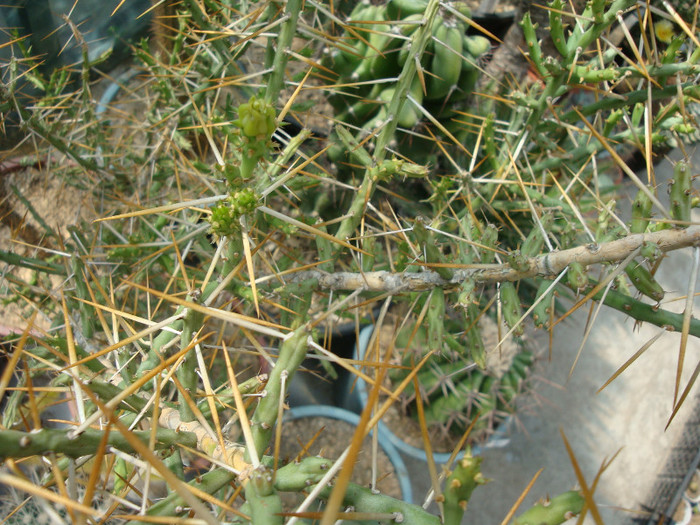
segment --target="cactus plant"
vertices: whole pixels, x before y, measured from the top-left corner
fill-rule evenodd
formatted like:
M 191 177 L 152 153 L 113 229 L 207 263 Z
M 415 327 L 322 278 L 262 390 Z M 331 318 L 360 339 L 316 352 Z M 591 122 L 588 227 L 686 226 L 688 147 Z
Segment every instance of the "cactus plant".
M 492 347 L 481 344 L 477 318 L 490 314 L 516 335 L 530 317 L 550 330 L 563 315 L 557 296 L 601 301 L 635 319 L 682 332 L 682 351 L 689 335 L 700 336 L 700 326 L 691 313 L 695 277 L 690 278 L 686 314 L 677 314 L 657 304 L 663 293 L 655 272 L 668 251 L 698 246 L 700 231 L 691 214 L 697 200 L 693 169 L 679 162 L 667 207 L 651 175 L 644 182 L 627 165 L 631 152 L 641 151 L 649 168 L 658 149 L 692 135 L 699 52 L 697 38 L 671 8 L 675 32 L 658 41 L 651 26 L 639 25 L 654 46 L 631 54 L 644 64 L 618 63 L 620 51 L 603 38 L 623 13 L 635 14 L 633 0 L 590 1 L 574 25 L 566 27 L 558 0 L 548 12 L 558 57 L 542 50 L 536 24 L 526 15 L 521 24 L 530 71 L 526 78 L 480 78 L 487 47 L 485 37 L 465 34 L 470 17 L 461 2 L 360 2 L 347 20 L 340 5 L 293 0 L 260 4 L 184 0 L 166 21 L 172 43 L 165 55 L 144 41 L 133 49 L 141 70 L 121 94 L 134 107 L 97 113 L 87 61 L 76 84 L 70 84 L 70 71 L 43 72 L 20 37 L 7 44 L 17 52 L 4 66 L 0 103 L 4 116 L 15 112 L 40 164 L 73 191 L 89 187 L 100 216 L 67 230 L 36 221 L 47 234 L 35 251 L 3 247 L 3 294 L 25 309 L 26 324 L 10 337 L 0 393 L 9 397 L 0 432 L 3 485 L 64 507 L 71 521 L 160 521 L 191 517 L 208 522 L 278 523 L 309 516 L 330 524 L 342 517 L 383 522 L 454 523 L 479 481 L 478 461 L 456 464 L 444 485 L 441 516 L 348 482 L 362 440 L 415 378 L 424 390 L 448 363 L 486 368 Z M 368 405 L 341 461 L 310 458 L 280 466 L 276 443 L 284 438 L 285 391 L 307 355 L 337 363 L 371 383 Z M 384 317 L 391 303 L 404 303 L 409 326 L 425 326 L 426 348 L 387 399 L 383 377 L 400 367 L 377 355 L 360 371 L 327 350 L 322 333 L 331 322 L 372 314 L 378 304 Z M 480 399 L 472 385 L 490 382 L 484 370 L 469 371 L 449 395 L 425 407 L 427 419 L 449 416 L 468 398 L 488 409 L 518 393 L 521 369 L 484 388 L 498 395 Z M 328 137 L 286 134 L 284 116 L 321 112 L 326 95 L 336 112 L 322 115 L 334 132 Z M 631 221 L 622 220 L 606 171 L 620 168 L 642 192 Z M 556 512 L 537 507 L 517 519 L 554 522 L 593 504 L 568 492 L 554 499 Z M 65 429 L 45 429 L 43 391 L 72 406 L 76 419 Z M 269 363 L 270 375 L 245 381 L 238 376 L 245 354 Z M 18 95 L 25 80 L 44 90 L 30 106 Z M 301 506 L 285 509 L 280 492 L 305 493 Z M 38 455 L 46 461 L 27 463 L 27 476 L 18 467 L 20 460 Z M 674 411 L 682 404 L 680 359 Z M 521 352 L 513 363 L 524 368 L 529 358 Z M 159 482 L 168 488 L 161 498 L 155 491 Z M 324 510 L 308 510 L 322 500 Z
M 431 448 L 440 458 L 447 457 L 469 428 L 467 443 L 472 446 L 484 444 L 499 431 L 516 409 L 517 397 L 528 390 L 533 362 L 533 354 L 511 338 L 496 348 L 499 343 L 497 324 L 487 316 L 481 319 L 475 318 L 471 332 L 480 338 L 484 338 L 488 349 L 483 367 L 477 366 L 467 351 L 475 342 L 461 330 L 457 335 L 445 334 L 446 346 L 433 354 L 429 348 L 427 331 L 418 326 L 414 334 L 414 325 L 409 324 L 395 337 L 391 329 L 379 329 L 379 354 L 385 352 L 387 347 L 393 347 L 395 368 L 388 373 L 394 388 L 404 380 L 416 364 L 427 358 L 426 364 L 416 375 L 418 394 L 412 382 L 408 384 L 391 420 L 390 428 L 411 447 L 423 448 L 417 402 L 423 405 L 423 416 L 427 429 L 427 434 L 433 441 Z M 376 356 L 371 347 L 365 351 L 365 360 L 374 361 Z

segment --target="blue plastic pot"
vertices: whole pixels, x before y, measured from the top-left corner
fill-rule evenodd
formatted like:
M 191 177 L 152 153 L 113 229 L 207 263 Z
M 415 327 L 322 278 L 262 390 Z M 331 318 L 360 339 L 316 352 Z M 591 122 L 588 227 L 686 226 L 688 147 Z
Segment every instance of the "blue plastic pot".
M 403 501 L 409 503 L 413 503 L 412 498 L 412 490 L 410 478 L 404 462 L 401 456 L 395 447 L 389 431 L 381 422 L 378 426 L 378 442 L 382 450 L 388 457 L 394 469 L 396 475 L 398 479 Z M 285 412 L 284 420 L 294 420 L 303 418 L 320 417 L 335 419 L 348 423 L 356 427 L 359 422 L 360 418 L 357 414 L 346 409 L 329 405 L 308 405 L 304 406 L 294 407 Z

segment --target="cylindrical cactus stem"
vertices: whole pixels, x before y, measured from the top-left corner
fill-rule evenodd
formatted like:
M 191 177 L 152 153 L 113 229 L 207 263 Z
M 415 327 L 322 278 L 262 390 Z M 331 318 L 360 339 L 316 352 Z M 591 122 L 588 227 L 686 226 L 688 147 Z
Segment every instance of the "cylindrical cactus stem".
M 680 332 L 683 328 L 683 314 L 679 314 L 659 308 L 658 305 L 651 305 L 637 300 L 632 297 L 611 289 L 605 295 L 604 300 L 604 304 L 613 308 L 638 321 L 650 322 L 651 324 Z M 692 318 L 690 324 L 689 334 L 700 338 L 700 320 Z M 600 290 L 591 299 L 600 301 L 604 294 L 604 290 Z M 590 284 L 594 285 L 597 283 L 593 282 Z
M 514 520 L 510 525 L 559 525 L 579 514 L 583 508 L 585 500 L 579 491 L 572 490 L 561 494 L 553 498 L 545 500 L 536 504 Z
M 183 324 L 183 320 L 179 319 L 169 325 L 168 329 L 164 329 L 155 337 L 145 360 L 141 362 L 133 378 L 138 379 L 160 364 L 163 356 L 160 355 L 160 351 L 174 339 L 182 328 Z M 185 307 L 178 307 L 176 314 L 182 311 Z M 145 389 L 149 389 L 149 385 L 145 385 Z
M 353 483 L 349 483 L 342 503 L 346 507 L 352 507 L 356 511 L 364 514 L 375 513 L 384 516 L 391 514 L 395 516 L 392 522 L 399 523 L 421 525 L 441 525 L 440 519 L 419 506 L 385 495 L 376 493 L 369 488 Z M 326 486 L 318 496 L 325 499 L 330 496 L 332 487 Z
M 112 491 L 113 495 L 121 496 L 122 492 L 127 485 L 128 480 L 132 465 L 128 464 L 122 457 L 117 457 L 112 470 L 114 477 L 114 481 Z
M 500 284 L 500 299 L 502 307 L 503 316 L 507 324 L 515 336 L 521 336 L 524 332 L 524 326 L 520 322 L 522 315 L 522 309 L 517 291 L 513 282 L 508 281 Z
M 414 222 L 413 231 L 420 245 L 424 250 L 426 258 L 426 263 L 442 263 L 447 262 L 447 258 L 442 253 L 436 244 L 435 235 L 427 230 L 426 225 L 428 224 L 427 219 L 419 216 Z M 432 268 L 443 278 L 447 280 L 451 279 L 453 275 L 453 271 L 449 268 L 442 266 L 436 266 Z
M 332 465 L 332 461 L 316 456 L 308 456 L 297 462 L 290 463 L 278 469 L 275 474 L 274 486 L 278 491 L 291 492 L 298 492 L 307 490 L 309 486 L 320 481 Z
M 252 471 L 245 485 L 245 490 L 246 500 L 250 503 L 251 519 L 251 525 L 282 525 L 284 519 L 282 515 L 283 510 L 281 499 L 274 486 L 272 470 L 264 465 L 261 465 Z
M 178 379 L 184 389 L 179 391 L 179 399 L 180 413 L 182 420 L 186 422 L 194 420 L 194 414 L 190 406 L 190 401 L 195 395 L 198 382 L 198 378 L 196 370 L 197 364 L 196 357 L 193 350 L 188 353 L 176 372 Z M 192 337 L 201 327 L 203 320 L 203 314 L 194 310 L 188 309 L 185 315 L 182 329 L 180 337 L 180 344 L 183 349 L 189 346 L 192 341 Z M 191 301 L 191 296 L 187 298 Z
M 554 222 L 554 216 L 550 213 L 545 213 L 540 217 L 539 221 L 542 227 L 541 229 L 539 224 L 535 224 L 525 240 L 524 240 L 520 249 L 521 254 L 530 257 L 539 255 L 545 243 L 545 237 L 544 237 L 551 228 Z
M 459 525 L 473 491 L 480 485 L 487 483 L 480 469 L 481 457 L 476 458 L 471 455 L 471 451 L 467 450 L 465 456 L 457 462 L 454 469 L 447 478 L 442 496 L 444 512 L 444 525 Z
M 570 287 L 578 292 L 581 290 L 585 289 L 588 284 L 588 275 L 585 267 L 579 261 L 572 261 L 568 267 L 567 279 Z
M 278 359 L 270 374 L 269 380 L 266 387 L 266 395 L 262 397 L 251 420 L 253 438 L 256 449 L 260 455 L 268 445 L 277 417 L 279 402 L 284 394 L 281 390 L 281 376 L 283 372 L 287 373 L 290 381 L 306 355 L 307 343 L 310 332 L 307 326 L 298 321 L 298 325 L 293 333 L 288 336 L 281 345 Z
M 684 222 L 689 222 L 691 218 L 692 184 L 692 180 L 689 163 L 680 160 L 674 167 L 674 177 L 670 182 L 670 189 L 669 189 L 671 204 L 671 215 L 673 219 Z
M 332 463 L 325 459 L 317 457 L 307 457 L 296 463 L 291 463 L 282 467 L 275 473 L 274 484 L 275 490 L 289 492 L 300 492 L 319 482 Z M 236 479 L 237 474 L 225 469 L 215 469 L 190 482 L 189 485 L 208 494 L 213 494 Z M 185 504 L 178 493 L 174 492 L 150 507 L 147 515 L 172 516 L 177 514 L 177 507 Z M 268 456 L 263 459 L 264 464 L 272 464 L 272 458 Z
M 632 204 L 631 218 L 630 223 L 630 232 L 634 234 L 637 233 L 644 233 L 648 227 L 651 217 L 653 204 L 646 191 L 639 190 Z M 649 191 L 653 191 L 651 187 L 648 187 Z
M 441 386 L 446 383 L 456 383 L 469 373 L 471 368 L 468 361 L 458 358 L 453 361 L 445 361 L 441 360 L 427 364 L 417 375 L 418 383 L 421 389 L 429 396 Z M 413 383 L 409 383 L 404 390 L 404 395 L 411 396 L 414 392 L 414 388 Z
M 257 391 L 264 385 L 267 380 L 267 374 L 261 374 L 248 379 L 237 386 L 240 394 L 244 396 Z M 216 402 L 222 406 L 229 405 L 234 403 L 234 396 L 229 388 L 226 389 L 216 394 Z M 211 415 L 211 409 L 206 398 L 198 403 L 198 407 L 204 417 L 209 418 Z M 125 402 L 129 400 L 129 397 Z
M 44 454 L 48 451 L 74 458 L 96 453 L 104 431 L 95 429 L 87 429 L 73 437 L 68 437 L 68 430 L 58 429 L 41 429 L 31 433 L 12 430 L 0 430 L 0 458 L 20 458 Z M 191 432 L 178 432 L 168 429 L 157 429 L 156 434 L 156 449 L 167 448 L 177 444 L 189 447 L 196 447 L 198 438 Z M 108 444 L 114 448 L 126 452 L 131 453 L 135 450 L 122 435 L 115 431 L 109 434 Z M 133 432 L 145 443 L 149 442 L 150 431 L 137 431 Z
M 123 391 L 122 387 L 108 383 L 99 379 L 94 379 L 89 383 L 90 390 L 98 396 L 101 400 L 105 402 L 115 397 Z M 146 408 L 147 401 L 134 393 L 122 401 L 118 406 L 119 409 L 123 409 L 134 413 L 138 413 L 146 407 L 145 415 L 150 415 L 152 412 L 152 407 Z
M 80 313 L 82 332 L 83 337 L 90 339 L 94 335 L 96 319 L 87 303 L 82 301 L 90 301 L 91 297 L 88 288 L 87 276 L 84 272 L 84 263 L 77 255 L 73 255 L 70 260 L 71 268 L 73 272 L 76 292 L 77 297 L 82 300 L 78 304 L 78 309 Z
M 469 405 L 472 404 L 482 382 L 484 377 L 480 371 L 477 370 L 467 377 L 461 378 L 447 394 L 436 398 L 425 407 L 425 416 L 427 424 L 446 424 L 454 414 L 459 414 L 466 413 Z
M 554 304 L 554 289 L 551 287 L 554 281 L 547 279 L 542 279 L 537 290 L 535 301 L 539 301 L 534 307 L 531 315 L 535 327 L 540 328 L 546 327 L 550 324 L 552 316 Z
M 481 328 L 478 323 L 477 320 L 480 314 L 480 307 L 476 304 L 472 303 L 467 306 L 467 317 L 471 324 L 471 328 L 467 332 L 466 336 L 469 344 L 469 354 L 472 360 L 476 363 L 479 368 L 484 369 L 486 366 L 486 352 L 481 333 Z
M 182 460 L 181 449 L 175 449 L 172 454 L 165 457 L 163 461 L 167 468 L 173 472 L 180 480 L 185 480 L 185 476 L 184 467 Z
M 536 25 L 532 23 L 531 17 L 529 12 L 526 12 L 521 22 L 521 26 L 529 52 L 529 58 L 537 69 L 542 75 L 547 75 L 547 71 L 544 66 L 542 52 L 536 33 Z
M 265 68 L 270 68 L 269 76 L 266 83 L 265 94 L 266 100 L 272 103 L 278 100 L 280 92 L 283 88 L 284 84 L 284 78 L 287 70 L 286 66 L 292 44 L 293 39 L 296 33 L 298 17 L 302 10 L 304 3 L 300 0 L 292 0 L 285 3 L 285 18 L 282 18 L 283 22 L 277 39 L 272 39 L 270 41 L 276 40 L 276 46 L 274 55 L 270 63 L 266 60 Z M 269 9 L 274 10 L 278 9 L 278 5 L 270 4 Z
M 562 20 L 562 14 L 564 6 L 563 0 L 554 0 L 549 4 L 550 10 L 549 14 L 550 32 L 552 41 L 556 48 L 562 55 L 565 59 L 568 52 L 566 45 L 566 38 Z
M 481 255 L 481 264 L 490 264 L 495 260 L 495 256 L 497 252 L 496 246 L 498 241 L 498 230 L 496 226 L 492 224 L 488 224 L 483 230 L 480 241 L 479 242 L 482 248 Z
M 435 288 L 430 294 L 428 300 L 430 301 L 427 313 L 427 323 L 428 349 L 440 353 L 443 347 L 444 320 L 445 318 L 445 291 L 441 288 Z
M 213 494 L 223 487 L 236 479 L 237 474 L 225 469 L 216 469 L 207 473 L 188 483 L 188 485 L 192 486 L 208 494 Z M 175 516 L 179 513 L 178 508 L 186 505 L 184 501 L 178 492 L 171 492 L 167 497 L 150 506 L 146 513 L 149 516 Z M 133 525 L 144 522 L 141 521 L 135 520 L 127 523 Z
M 660 284 L 656 281 L 649 270 L 640 262 L 633 261 L 625 267 L 625 271 L 633 285 L 638 291 L 656 301 L 659 302 L 664 298 L 664 291 Z

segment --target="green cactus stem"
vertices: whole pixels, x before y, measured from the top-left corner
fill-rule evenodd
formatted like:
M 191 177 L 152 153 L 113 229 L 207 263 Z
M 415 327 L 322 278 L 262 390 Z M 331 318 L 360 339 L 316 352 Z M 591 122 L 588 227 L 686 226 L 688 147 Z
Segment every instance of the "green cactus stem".
M 238 387 L 240 394 L 244 396 L 261 389 L 268 379 L 266 374 L 261 374 L 251 378 L 239 384 Z M 215 399 L 216 404 L 223 406 L 233 404 L 235 399 L 230 387 L 216 392 Z M 198 406 L 203 416 L 207 418 L 211 417 L 211 409 L 206 398 L 198 402 Z
M 281 345 L 278 359 L 270 374 L 269 380 L 266 387 L 266 395 L 262 397 L 251 420 L 254 445 L 260 455 L 268 445 L 277 418 L 279 402 L 284 394 L 281 390 L 281 374 L 286 372 L 290 381 L 306 355 L 307 343 L 310 332 L 307 326 L 297 320 L 298 325 L 292 334 L 287 337 Z
M 94 379 L 90 382 L 89 389 L 93 392 L 104 402 L 106 402 L 120 394 L 125 387 L 119 386 L 98 379 Z M 138 413 L 146 408 L 147 401 L 134 393 L 122 401 L 116 408 L 131 411 L 129 412 Z M 152 406 L 146 409 L 145 415 L 152 415 Z
M 267 55 L 272 60 L 266 59 L 266 67 L 271 70 L 266 83 L 265 96 L 266 100 L 270 103 L 276 102 L 283 87 L 284 79 L 287 70 L 286 66 L 293 39 L 297 31 L 297 23 L 300 12 L 301 13 L 303 4 L 302 0 L 288 0 L 285 4 L 285 17 L 283 22 L 277 39 L 270 39 L 268 46 L 268 53 L 274 40 L 276 46 L 274 55 Z M 277 2 L 271 2 L 269 8 L 271 13 L 280 8 Z
M 421 525 L 441 525 L 440 519 L 426 511 L 421 507 L 381 494 L 376 493 L 369 489 L 353 483 L 349 483 L 343 499 L 343 506 L 352 507 L 356 512 L 365 513 L 373 513 L 385 515 L 390 514 L 396 517 L 390 520 L 373 521 L 372 523 L 399 523 Z M 319 496 L 325 500 L 330 496 L 332 487 L 324 487 Z
M 454 469 L 447 478 L 442 496 L 444 513 L 444 525 L 459 525 L 466 510 L 468 502 L 474 490 L 479 486 L 488 483 L 479 469 L 483 458 L 480 457 L 476 458 L 472 456 L 469 449 L 465 456 L 457 462 Z
M 530 13 L 526 12 L 521 23 L 521 27 L 528 47 L 530 60 L 533 62 L 537 69 L 543 76 L 547 75 L 547 71 L 544 66 L 541 47 L 536 34 L 536 25 L 532 23 Z
M 510 525 L 559 525 L 579 514 L 583 509 L 585 502 L 583 495 L 578 491 L 569 491 L 536 504 L 514 520 Z
M 340 240 L 344 240 L 352 235 L 362 217 L 362 213 L 374 190 L 373 172 L 368 166 L 361 185 L 356 193 L 347 214 L 347 218 L 342 222 L 336 235 Z M 398 78 L 394 93 L 386 109 L 388 115 L 399 115 L 401 107 L 405 103 L 416 73 L 416 62 L 412 60 L 407 60 Z M 432 37 L 432 25 L 437 16 L 440 3 L 438 0 L 430 0 L 424 14 L 425 24 L 421 25 L 412 35 L 412 49 L 416 57 L 421 57 Z M 375 144 L 374 158 L 372 164 L 382 162 L 387 154 L 387 147 L 394 136 L 397 125 L 397 118 L 390 118 L 380 131 Z M 352 147 L 349 151 L 353 151 Z
M 96 453 L 104 433 L 104 430 L 88 429 L 74 437 L 68 437 L 68 431 L 61 429 L 42 429 L 32 432 L 24 432 L 13 430 L 0 430 L 0 458 L 19 458 L 42 455 L 48 452 L 65 455 L 74 458 Z M 178 432 L 166 429 L 157 429 L 156 434 L 156 441 L 155 445 L 157 449 L 169 448 L 174 445 L 183 445 L 189 447 L 196 447 L 197 439 L 194 434 L 187 432 Z M 128 453 L 133 453 L 134 449 L 125 437 L 113 429 L 108 439 L 108 445 Z M 151 431 L 136 431 L 133 433 L 147 445 Z
M 183 390 L 179 390 L 179 405 L 181 420 L 187 422 L 193 420 L 195 417 L 187 398 L 192 398 L 196 392 L 198 382 L 198 378 L 196 370 L 197 365 L 196 358 L 194 351 L 190 351 L 178 368 L 176 374 L 182 386 Z M 180 348 L 188 348 L 191 344 L 193 335 L 202 326 L 203 314 L 194 310 L 189 309 L 185 314 L 182 330 L 180 336 Z M 188 294 L 188 300 L 192 300 L 192 296 Z
M 331 466 L 331 462 L 325 459 L 317 457 L 306 457 L 299 462 L 287 464 L 276 471 L 274 479 L 274 487 L 277 491 L 290 492 L 300 492 L 319 482 Z M 215 469 L 190 482 L 189 485 L 205 493 L 213 494 L 235 480 L 237 475 L 228 470 L 220 469 Z M 176 493 L 171 493 L 164 499 L 151 506 L 147 512 L 148 515 L 163 516 L 172 516 L 178 514 L 177 509 L 185 504 L 182 498 Z M 274 462 L 272 457 L 266 455 L 261 462 L 266 465 L 270 465 Z
M 554 0 L 549 4 L 550 10 L 549 14 L 550 30 L 552 41 L 559 52 L 563 55 L 567 54 L 566 43 L 566 38 L 562 21 L 562 14 L 564 6 L 563 0 Z
M 445 257 L 441 252 L 437 245 L 434 233 L 427 230 L 427 219 L 418 216 L 414 222 L 413 231 L 421 247 L 425 251 L 426 259 L 425 263 L 442 263 L 447 262 Z M 453 271 L 449 268 L 441 266 L 435 266 L 434 269 L 443 279 L 450 280 L 453 275 Z
M 141 363 L 136 371 L 134 379 L 138 379 L 160 364 L 162 357 L 159 352 L 170 343 L 177 335 L 182 328 L 183 324 L 182 318 L 174 321 L 169 325 L 167 330 L 162 330 L 154 339 L 146 358 Z M 179 306 L 176 315 L 181 313 L 185 308 Z
M 470 303 L 466 310 L 466 320 L 470 323 L 470 327 L 467 332 L 466 336 L 468 341 L 469 353 L 470 358 L 476 363 L 479 368 L 484 369 L 486 365 L 486 351 L 478 322 L 481 311 L 479 305 L 475 303 Z
M 446 304 L 445 293 L 442 288 L 434 288 L 428 297 L 429 303 L 427 314 L 427 336 L 428 350 L 439 353 L 442 352 L 444 336 L 445 302 Z
M 691 219 L 692 178 L 691 173 L 691 167 L 686 161 L 678 161 L 674 167 L 674 176 L 670 183 L 671 216 L 675 219 L 684 222 L 689 222 Z
M 422 57 L 432 37 L 432 25 L 437 22 L 440 4 L 439 0 L 430 0 L 423 14 L 425 22 L 412 35 L 411 49 L 415 57 Z M 406 60 L 398 79 L 394 94 L 387 108 L 387 115 L 399 115 L 409 93 L 416 73 L 416 60 Z M 396 118 L 390 118 L 380 132 L 376 142 L 375 155 L 378 161 L 383 160 L 387 152 L 386 147 L 394 136 L 398 122 Z
M 272 470 L 262 464 L 259 467 L 253 470 L 245 484 L 245 493 L 251 514 L 251 525 L 281 525 L 283 522 L 282 510 L 283 512 L 282 503 L 280 497 L 274 486 L 273 474 Z
M 0 261 L 10 265 L 28 268 L 35 271 L 48 274 L 59 275 L 65 275 L 65 268 L 55 263 L 50 263 L 37 258 L 22 256 L 16 253 L 0 250 Z
M 667 311 L 660 308 L 655 305 L 651 305 L 635 299 L 622 293 L 611 289 L 605 294 L 604 304 L 615 309 L 636 320 L 641 321 L 648 322 L 654 325 L 680 332 L 683 328 L 683 314 L 679 314 Z M 700 320 L 694 318 L 690 320 L 689 334 L 700 338 Z M 599 301 L 603 297 L 604 290 L 599 290 L 592 298 Z M 595 281 L 589 281 L 595 285 Z

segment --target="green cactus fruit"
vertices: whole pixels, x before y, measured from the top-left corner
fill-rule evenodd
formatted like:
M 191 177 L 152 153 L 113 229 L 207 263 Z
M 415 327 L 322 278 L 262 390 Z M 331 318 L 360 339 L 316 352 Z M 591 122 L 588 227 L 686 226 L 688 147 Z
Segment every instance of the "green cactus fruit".
M 261 141 L 265 141 L 271 137 L 277 127 L 276 120 L 276 112 L 274 107 L 264 99 L 257 99 L 253 95 L 248 103 L 244 103 L 239 106 L 238 111 L 239 118 L 233 122 L 241 129 L 242 136 Z

